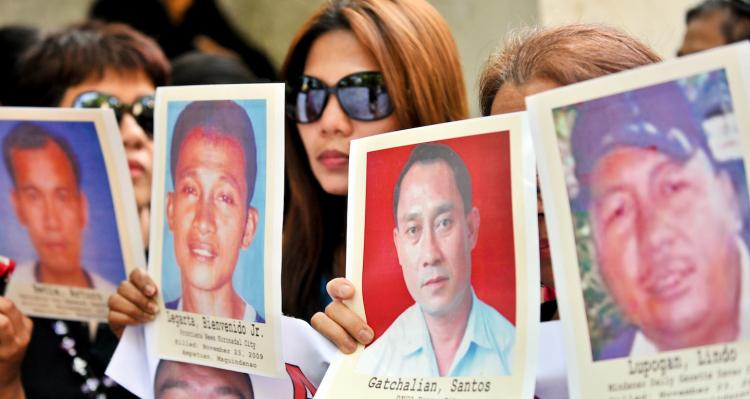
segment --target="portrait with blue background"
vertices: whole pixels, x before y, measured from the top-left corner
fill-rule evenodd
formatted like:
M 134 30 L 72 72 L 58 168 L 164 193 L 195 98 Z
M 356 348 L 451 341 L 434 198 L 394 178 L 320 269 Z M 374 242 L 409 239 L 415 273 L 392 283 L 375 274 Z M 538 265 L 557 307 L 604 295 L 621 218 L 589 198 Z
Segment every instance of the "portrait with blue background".
M 32 123 L 67 142 L 80 163 L 81 183 L 80 189 L 86 196 L 88 207 L 88 222 L 83 232 L 81 256 L 81 263 L 86 270 L 96 273 L 116 285 L 126 277 L 111 189 L 101 145 L 93 122 L 69 121 L 33 121 Z M 0 254 L 14 260 L 20 265 L 37 261 L 37 254 L 25 227 L 18 220 L 11 199 L 13 188 L 13 182 L 4 162 L 0 174 L 0 192 L 3 197 L 0 201 Z M 0 143 L 18 123 L 31 121 L 0 120 Z
M 258 211 L 258 220 L 253 241 L 247 249 L 241 248 L 232 279 L 232 283 L 237 293 L 264 318 L 266 314 L 264 300 L 264 248 L 266 180 L 266 159 L 267 155 L 266 133 L 267 129 L 266 112 L 266 100 L 234 100 L 247 114 L 251 122 L 255 140 L 257 173 L 255 185 L 249 205 Z M 162 290 L 165 302 L 171 302 L 181 297 L 182 291 L 180 273 L 174 250 L 174 239 L 167 223 L 164 223 L 163 235 Z M 175 192 L 172 176 L 170 147 L 173 139 L 175 125 L 180 114 L 193 101 L 169 101 L 167 107 L 167 145 L 165 183 L 165 193 Z

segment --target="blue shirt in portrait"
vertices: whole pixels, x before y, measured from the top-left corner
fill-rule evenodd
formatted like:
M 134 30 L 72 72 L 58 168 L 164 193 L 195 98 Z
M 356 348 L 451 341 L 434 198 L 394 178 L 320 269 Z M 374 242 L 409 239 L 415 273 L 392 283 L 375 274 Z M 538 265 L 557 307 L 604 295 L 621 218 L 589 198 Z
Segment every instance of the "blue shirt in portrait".
M 436 358 L 424 316 L 418 304 L 414 304 L 405 310 L 375 342 L 364 350 L 358 364 L 357 371 L 364 374 L 375 376 L 397 376 L 438 377 L 439 373 Z M 510 375 L 515 339 L 515 327 L 497 311 L 477 298 L 472 291 L 472 306 L 467 323 L 467 327 L 447 376 L 497 376 Z

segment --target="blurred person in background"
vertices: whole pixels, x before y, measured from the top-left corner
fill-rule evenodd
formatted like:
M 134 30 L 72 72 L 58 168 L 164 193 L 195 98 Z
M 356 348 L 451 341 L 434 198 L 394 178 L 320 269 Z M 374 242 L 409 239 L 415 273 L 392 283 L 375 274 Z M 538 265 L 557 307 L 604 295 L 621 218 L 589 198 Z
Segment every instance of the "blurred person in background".
M 145 240 L 147 242 L 152 153 L 153 96 L 156 86 L 169 82 L 170 68 L 166 58 L 154 41 L 122 24 L 89 23 L 70 27 L 48 35 L 29 49 L 20 62 L 18 70 L 18 90 L 10 106 L 112 107 L 116 111 L 133 182 Z M 0 394 L 22 393 L 31 398 L 69 398 L 92 397 L 102 393 L 111 398 L 132 396 L 103 375 L 104 370 L 118 341 L 106 325 L 37 318 L 32 321 L 20 313 L 11 301 L 0 297 L 0 358 Z M 140 103 L 142 112 L 134 111 L 134 103 Z
M 221 84 L 254 83 L 259 81 L 248 68 L 238 59 L 227 55 L 203 53 L 198 51 L 192 51 L 178 57 L 172 61 L 172 86 L 194 85 Z
M 750 0 L 705 0 L 689 10 L 686 15 L 686 31 L 681 46 L 676 55 L 681 56 L 749 39 L 750 35 Z
M 156 40 L 170 59 L 174 59 L 186 53 L 197 50 L 203 52 L 233 57 L 242 61 L 258 80 L 273 81 L 278 78 L 276 70 L 266 54 L 245 38 L 233 26 L 215 0 L 132 0 L 125 2 L 118 0 L 95 0 L 92 5 L 89 13 L 91 18 L 105 21 L 126 23 Z
M 0 29 L 0 105 L 9 105 L 12 101 L 13 97 L 17 91 L 16 87 L 18 62 L 24 51 L 40 40 L 41 36 L 40 32 L 35 28 L 23 26 L 7 26 Z
M 506 42 L 503 49 L 490 56 L 480 76 L 480 108 L 483 115 L 493 115 L 526 110 L 525 97 L 544 91 L 660 61 L 659 57 L 650 48 L 624 33 L 612 28 L 597 25 L 575 24 L 547 29 L 528 30 L 511 36 Z M 540 272 L 542 286 L 554 290 L 555 286 L 541 194 L 537 186 L 538 222 L 540 238 Z M 541 315 L 542 321 L 559 318 L 556 301 L 552 299 L 542 304 Z
M 33 106 L 51 106 L 89 108 L 113 108 L 117 116 L 135 193 L 144 246 L 148 246 L 148 224 L 150 212 L 150 196 L 153 150 L 153 115 L 155 87 L 168 83 L 170 68 L 168 62 L 156 43 L 147 37 L 123 24 L 89 23 L 75 26 L 50 35 L 26 54 L 19 69 L 18 94 L 14 105 Z

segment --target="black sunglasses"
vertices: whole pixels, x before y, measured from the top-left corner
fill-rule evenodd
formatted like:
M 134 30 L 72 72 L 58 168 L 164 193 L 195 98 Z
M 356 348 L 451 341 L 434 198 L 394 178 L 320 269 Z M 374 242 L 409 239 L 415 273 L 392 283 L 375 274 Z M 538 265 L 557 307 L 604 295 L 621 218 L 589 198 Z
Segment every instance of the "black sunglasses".
M 122 120 L 124 113 L 130 113 L 144 130 L 149 137 L 153 137 L 153 123 L 155 100 L 153 95 L 147 95 L 139 97 L 131 104 L 123 104 L 117 97 L 98 91 L 88 91 L 80 94 L 74 101 L 73 107 L 78 108 L 108 108 L 113 109 L 119 124 Z
M 295 82 L 288 86 L 287 101 L 287 116 L 298 123 L 309 123 L 317 121 L 322 115 L 331 93 L 335 94 L 342 109 L 350 118 L 361 121 L 373 121 L 385 118 L 393 113 L 393 107 L 386 89 L 382 73 L 371 71 L 353 73 L 344 77 L 332 87 L 328 86 L 319 79 L 311 76 L 303 75 Z

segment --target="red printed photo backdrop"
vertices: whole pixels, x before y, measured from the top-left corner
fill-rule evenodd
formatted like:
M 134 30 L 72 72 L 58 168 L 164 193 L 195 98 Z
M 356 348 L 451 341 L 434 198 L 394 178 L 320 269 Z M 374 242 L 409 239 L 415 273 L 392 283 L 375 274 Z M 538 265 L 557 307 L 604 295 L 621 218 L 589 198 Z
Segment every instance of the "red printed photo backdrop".
M 472 177 L 473 201 L 480 214 L 480 224 L 477 244 L 472 253 L 472 284 L 476 294 L 480 299 L 496 309 L 515 325 L 515 265 L 511 195 L 510 142 L 508 132 L 501 132 L 437 141 L 450 146 L 462 157 Z M 404 310 L 414 303 L 404 283 L 393 240 L 393 189 L 401 169 L 415 145 L 401 147 L 370 152 L 367 161 L 367 177 L 364 256 L 363 261 L 363 298 L 368 324 L 374 328 L 376 337 L 380 336 Z

